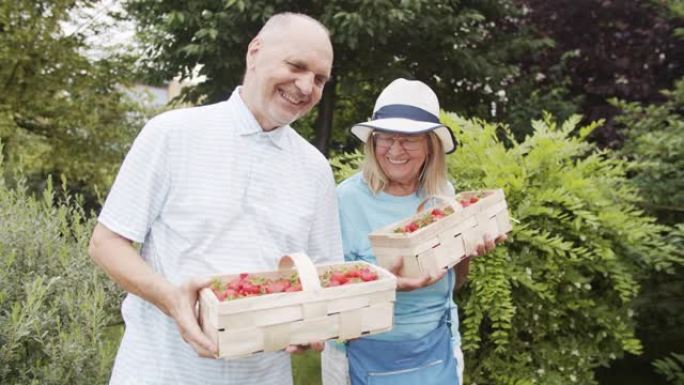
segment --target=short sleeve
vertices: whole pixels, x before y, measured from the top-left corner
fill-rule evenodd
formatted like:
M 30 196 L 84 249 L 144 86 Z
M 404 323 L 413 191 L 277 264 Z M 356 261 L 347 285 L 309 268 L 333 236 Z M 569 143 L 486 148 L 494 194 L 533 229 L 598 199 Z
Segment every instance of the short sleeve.
M 160 213 L 169 191 L 170 185 L 170 174 L 168 168 L 168 138 L 170 129 L 161 125 L 159 119 L 155 118 L 148 122 L 134 142 L 121 167 L 98 218 L 98 221 L 112 231 L 126 238 L 136 242 L 142 243 L 153 223 Z

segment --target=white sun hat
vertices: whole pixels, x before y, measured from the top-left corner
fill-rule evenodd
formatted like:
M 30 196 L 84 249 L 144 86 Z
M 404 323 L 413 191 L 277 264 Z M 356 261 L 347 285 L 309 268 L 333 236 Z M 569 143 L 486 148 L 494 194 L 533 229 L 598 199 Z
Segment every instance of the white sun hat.
M 367 122 L 355 124 L 350 131 L 365 143 L 374 130 L 391 133 L 404 134 L 418 134 L 434 130 L 441 142 L 445 153 L 450 153 L 454 151 L 456 146 L 452 131 L 447 127 L 441 124 L 439 120 L 439 103 L 436 95 L 424 82 L 399 78 L 390 83 L 381 93 L 376 102 L 371 120 Z

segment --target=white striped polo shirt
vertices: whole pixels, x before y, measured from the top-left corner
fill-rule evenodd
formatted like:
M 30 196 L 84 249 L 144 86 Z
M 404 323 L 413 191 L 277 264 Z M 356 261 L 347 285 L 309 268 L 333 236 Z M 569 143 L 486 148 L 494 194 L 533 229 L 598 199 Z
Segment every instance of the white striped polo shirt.
M 137 138 L 123 163 L 99 217 L 99 222 L 111 230 L 129 239 L 143 244 L 141 254 L 150 265 L 175 285 L 192 277 L 276 269 L 279 257 L 290 252 L 305 251 L 316 263 L 343 261 L 334 180 L 327 160 L 288 125 L 265 133 L 239 96 L 238 88 L 227 102 L 166 112 L 150 120 Z M 290 356 L 283 352 L 262 354 L 230 361 L 201 358 L 180 337 L 175 322 L 149 303 L 130 293 L 123 302 L 122 312 L 126 328 L 115 362 L 110 384 L 194 384 L 201 385 L 224 384 L 291 384 Z

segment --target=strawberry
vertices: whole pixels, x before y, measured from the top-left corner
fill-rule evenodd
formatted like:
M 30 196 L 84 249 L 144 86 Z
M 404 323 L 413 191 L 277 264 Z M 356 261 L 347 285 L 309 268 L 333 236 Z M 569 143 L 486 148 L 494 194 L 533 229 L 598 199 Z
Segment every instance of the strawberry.
M 233 290 L 237 291 L 241 290 L 242 286 L 242 282 L 239 278 L 235 278 L 228 283 L 227 287 Z
M 471 197 L 469 201 L 472 205 L 472 203 L 476 203 L 480 200 L 479 199 L 477 196 L 472 196 L 474 197 Z
M 345 273 L 345 276 L 348 278 L 353 278 L 358 277 L 360 276 L 360 272 L 358 269 L 354 268 L 352 268 Z
M 218 290 L 216 288 L 212 288 L 212 290 L 218 299 L 220 301 L 224 301 L 227 296 L 224 291 Z
M 440 218 L 444 216 L 445 216 L 445 212 L 438 208 L 436 208 L 431 211 L 431 216 L 434 217 Z
M 265 288 L 266 293 L 278 293 L 283 292 L 289 287 L 289 283 L 287 287 L 286 288 L 286 284 L 283 282 L 288 282 L 286 281 L 274 281 L 276 282 L 271 282 L 267 284 L 266 289 Z
M 345 284 L 348 280 L 348 278 L 345 274 L 345 273 L 337 271 L 333 271 L 330 277 L 330 281 L 336 281 L 341 285 Z
M 419 228 L 418 224 L 412 221 L 406 225 L 405 224 L 404 231 L 410 233 L 411 233 L 419 229 Z
M 377 273 L 367 268 L 363 268 L 365 269 L 362 269 L 360 277 L 362 281 L 366 282 L 375 280 L 378 278 Z
M 249 282 L 244 282 L 242 285 L 242 291 L 246 294 L 258 294 L 261 292 L 260 287 Z
M 297 292 L 302 290 L 301 284 L 298 283 L 298 284 L 293 285 L 285 290 L 287 291 L 285 292 Z

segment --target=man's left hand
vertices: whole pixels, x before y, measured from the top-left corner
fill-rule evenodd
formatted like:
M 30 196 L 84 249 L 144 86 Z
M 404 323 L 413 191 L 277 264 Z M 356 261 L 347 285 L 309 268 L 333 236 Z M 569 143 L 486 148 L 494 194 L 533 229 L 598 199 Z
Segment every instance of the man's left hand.
M 290 345 L 286 347 L 285 352 L 292 354 L 302 354 L 308 350 L 312 350 L 316 352 L 320 352 L 324 350 L 325 344 L 323 341 L 317 341 L 308 344 Z

